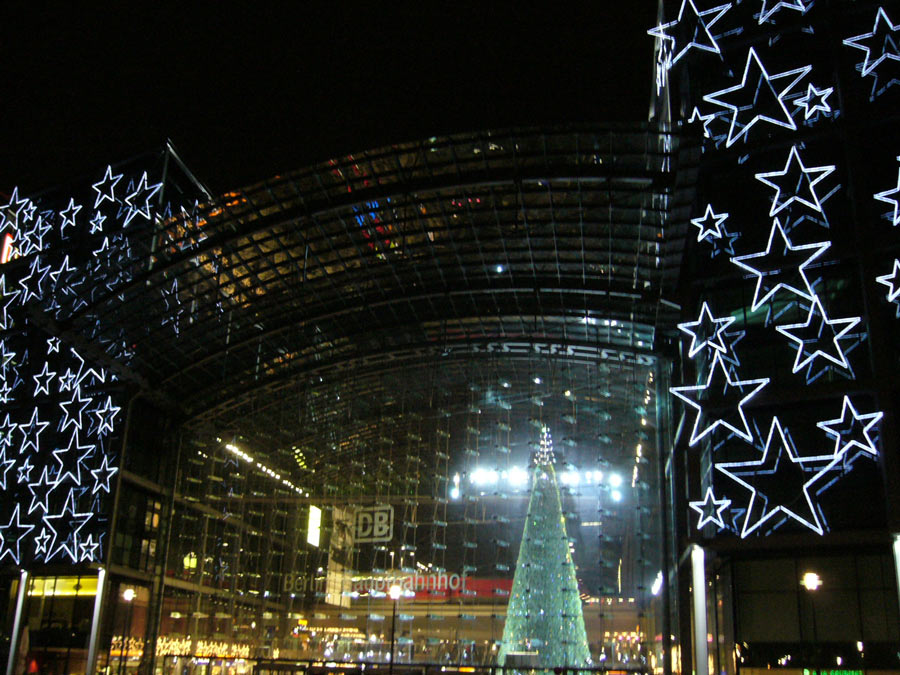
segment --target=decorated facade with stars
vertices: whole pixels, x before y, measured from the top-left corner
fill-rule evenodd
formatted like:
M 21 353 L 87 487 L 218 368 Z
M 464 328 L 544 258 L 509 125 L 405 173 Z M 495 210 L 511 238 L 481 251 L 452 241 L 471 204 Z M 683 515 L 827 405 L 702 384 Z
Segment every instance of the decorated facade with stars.
M 157 196 L 163 184 L 132 165 L 117 171 L 107 166 L 102 176 L 73 195 L 57 194 L 31 199 L 14 190 L 8 203 L 0 206 L 0 233 L 4 238 L 3 263 L 0 267 L 0 463 L 0 562 L 31 568 L 48 563 L 76 564 L 105 562 L 108 551 L 108 535 L 128 402 L 135 389 L 120 377 L 129 360 L 129 345 L 98 316 L 81 316 L 79 320 L 94 325 L 90 342 L 73 332 L 68 339 L 65 327 L 95 298 L 109 294 L 126 303 L 126 287 L 140 268 L 139 253 L 145 255 L 154 221 L 164 211 Z M 170 291 L 165 302 L 175 305 Z
M 656 38 L 661 81 L 669 85 L 660 96 L 671 103 L 671 118 L 697 140 L 700 164 L 697 194 L 690 218 L 691 241 L 686 253 L 691 295 L 681 330 L 685 377 L 670 389 L 686 418 L 682 456 L 693 477 L 689 496 L 691 537 L 712 541 L 722 537 L 756 538 L 787 533 L 822 537 L 829 533 L 885 527 L 892 519 L 882 487 L 894 468 L 887 441 L 895 432 L 885 424 L 896 396 L 895 383 L 879 374 L 896 371 L 899 348 L 895 311 L 900 312 L 897 253 L 897 160 L 900 136 L 897 131 L 900 7 L 875 3 L 827 4 L 816 0 L 740 2 L 717 6 L 686 1 L 663 4 L 670 15 L 648 33 Z M 861 500 L 860 486 L 872 485 Z

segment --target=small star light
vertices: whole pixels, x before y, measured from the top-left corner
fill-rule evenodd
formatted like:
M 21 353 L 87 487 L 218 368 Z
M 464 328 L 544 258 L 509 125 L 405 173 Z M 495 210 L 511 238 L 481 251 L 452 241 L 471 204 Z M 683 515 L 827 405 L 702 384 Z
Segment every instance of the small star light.
M 792 146 L 787 160 L 782 170 L 755 174 L 755 178 L 774 189 L 775 193 L 769 215 L 774 216 L 795 201 L 821 213 L 822 207 L 815 190 L 815 185 L 835 171 L 835 165 L 816 167 L 806 167 L 801 160 L 796 146 Z
M 818 422 L 817 427 L 823 430 L 826 434 L 835 438 L 834 456 L 838 457 L 847 453 L 851 447 L 856 447 L 871 456 L 877 456 L 878 452 L 874 441 L 870 434 L 874 427 L 883 418 L 884 412 L 859 414 L 846 394 L 843 398 L 841 416 L 835 419 Z
M 722 514 L 731 504 L 731 500 L 724 498 L 719 500 L 715 499 L 713 492 L 712 487 L 707 487 L 705 498 L 699 501 L 693 501 L 689 502 L 689 507 L 701 515 L 697 527 L 698 530 L 703 528 L 707 523 L 714 523 L 719 529 L 723 529 L 725 525 Z
M 700 315 L 697 320 L 678 324 L 678 328 L 683 332 L 691 336 L 691 344 L 687 355 L 692 358 L 699 352 L 705 348 L 722 352 L 727 351 L 722 339 L 722 334 L 736 319 L 731 316 L 717 318 L 713 316 L 708 304 L 704 302 L 701 307 Z
M 708 237 L 718 239 L 722 237 L 722 226 L 729 216 L 728 212 L 719 214 L 714 212 L 712 206 L 708 204 L 703 216 L 691 219 L 692 225 L 698 227 L 700 231 L 697 237 L 698 242 L 703 240 Z
M 833 86 L 820 90 L 810 83 L 808 86 L 806 94 L 793 102 L 797 106 L 803 108 L 804 112 L 804 119 L 808 120 L 818 111 L 826 114 L 832 111 L 831 105 L 827 103 L 827 99 L 833 92 Z
M 900 54 L 898 50 L 895 33 L 900 29 L 900 25 L 893 25 L 883 7 L 879 7 L 876 13 L 875 22 L 871 32 L 862 34 L 843 40 L 844 45 L 865 51 L 865 58 L 861 67 L 861 76 L 867 76 L 886 60 L 900 61 Z
M 805 66 L 770 76 L 752 46 L 748 52 L 743 74 L 740 83 L 704 96 L 705 101 L 730 110 L 732 116 L 726 146 L 730 147 L 739 140 L 746 137 L 750 129 L 760 121 L 792 130 L 798 129 L 783 101 L 799 81 L 811 71 L 811 66 Z M 786 80 L 785 85 L 779 90 L 772 84 L 777 80 Z
M 895 259 L 893 265 L 893 269 L 891 273 L 876 277 L 876 283 L 884 285 L 888 287 L 888 292 L 886 298 L 890 303 L 900 299 L 900 259 Z
M 893 188 L 877 193 L 873 195 L 874 199 L 893 205 L 893 213 L 891 219 L 893 226 L 900 225 L 900 199 L 897 198 L 900 196 L 900 171 L 898 171 L 897 185 Z

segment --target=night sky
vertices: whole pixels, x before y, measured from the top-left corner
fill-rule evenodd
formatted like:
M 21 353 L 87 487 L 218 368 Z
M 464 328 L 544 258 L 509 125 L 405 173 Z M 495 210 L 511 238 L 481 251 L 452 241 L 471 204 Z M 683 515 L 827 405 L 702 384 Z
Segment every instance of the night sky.
M 0 191 L 7 193 L 16 185 L 26 194 L 100 172 L 103 166 L 158 147 L 169 137 L 189 167 L 217 193 L 333 156 L 387 144 L 456 132 L 538 124 L 646 119 L 651 87 L 652 39 L 645 32 L 655 23 L 656 1 L 616 2 L 601 0 L 559 8 L 556 3 L 523 5 L 482 1 L 466 3 L 423 3 L 400 7 L 381 2 L 273 3 L 124 3 L 120 4 L 50 3 L 41 10 L 28 3 L 4 11 L 0 48 L 4 85 L 0 93 L 0 137 L 4 160 L 0 165 Z

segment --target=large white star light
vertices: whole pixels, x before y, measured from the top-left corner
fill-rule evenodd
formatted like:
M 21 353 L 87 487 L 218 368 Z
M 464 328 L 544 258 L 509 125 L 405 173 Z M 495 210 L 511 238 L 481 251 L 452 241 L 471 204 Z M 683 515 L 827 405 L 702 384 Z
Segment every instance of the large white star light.
M 671 53 L 675 55 L 668 60 L 667 67 L 671 67 L 692 49 L 721 54 L 720 48 L 709 30 L 732 6 L 730 2 L 706 10 L 700 11 L 693 0 L 682 0 L 677 19 L 667 23 L 663 23 L 649 30 L 648 34 L 662 40 L 671 42 Z M 683 43 L 678 47 L 682 36 L 687 36 Z
M 47 553 L 44 559 L 48 562 L 58 554 L 63 553 L 73 562 L 77 563 L 79 559 L 79 534 L 81 530 L 94 515 L 89 512 L 77 512 L 75 500 L 75 489 L 71 488 L 68 494 L 63 509 L 57 514 L 43 516 L 44 525 L 52 531 L 52 544 L 47 546 Z M 60 531 L 68 531 L 68 535 L 63 541 L 58 543 Z
M 698 320 L 678 324 L 678 328 L 683 332 L 691 336 L 691 344 L 687 355 L 692 358 L 699 352 L 707 348 L 721 352 L 726 352 L 726 347 L 722 338 L 722 334 L 736 319 L 731 316 L 719 318 L 714 317 L 707 303 L 703 302 Z
M 745 538 L 780 512 L 821 536 L 824 532 L 824 528 L 809 494 L 809 487 L 818 477 L 807 479 L 801 459 L 788 441 L 777 417 L 773 417 L 762 456 L 759 460 L 717 464 L 716 469 L 748 489 L 751 494 L 740 536 Z
M 697 237 L 698 242 L 703 240 L 708 237 L 717 239 L 722 237 L 722 226 L 729 216 L 728 212 L 719 214 L 715 213 L 711 205 L 712 204 L 708 204 L 703 216 L 691 219 L 691 224 L 699 228 L 699 233 Z
M 871 456 L 877 456 L 878 452 L 874 440 L 871 435 L 874 428 L 883 417 L 883 412 L 859 414 L 847 395 L 843 397 L 841 416 L 835 419 L 818 422 L 816 426 L 835 439 L 834 456 L 838 457 L 846 454 L 851 448 L 856 447 L 865 454 Z
M 109 494 L 110 490 L 110 479 L 118 472 L 118 467 L 111 467 L 109 464 L 109 459 L 107 454 L 103 454 L 100 466 L 96 469 L 91 469 L 90 472 L 94 479 L 94 485 L 92 491 L 92 495 L 101 490 Z
M 49 426 L 49 422 L 42 422 L 38 417 L 38 408 L 32 409 L 32 416 L 28 422 L 19 424 L 19 429 L 23 436 L 23 440 L 19 450 L 20 454 L 25 453 L 29 448 L 33 448 L 35 453 L 40 453 L 39 445 L 40 439 L 40 434 Z
M 720 426 L 729 430 L 745 441 L 752 442 L 753 437 L 744 412 L 743 406 L 770 382 L 769 378 L 741 381 L 733 381 L 723 362 L 720 354 L 716 352 L 705 384 L 669 388 L 672 394 L 697 411 L 697 415 L 692 429 L 689 445 L 693 446 Z M 708 399 L 718 398 L 721 402 L 715 407 L 724 412 L 714 414 Z
M 888 290 L 886 298 L 888 302 L 893 302 L 900 299 L 900 259 L 895 259 L 893 265 L 893 269 L 890 273 L 876 277 L 876 283 L 887 286 Z
M 5 525 L 0 525 L 0 561 L 7 557 L 11 558 L 15 564 L 19 565 L 21 550 L 21 541 L 33 530 L 35 526 L 21 521 L 20 512 L 21 505 L 17 503 L 9 522 Z
M 112 433 L 115 416 L 120 412 L 121 407 L 113 405 L 111 396 L 107 396 L 104 405 L 96 408 L 91 412 L 98 417 L 98 434 Z
M 781 9 L 789 9 L 797 11 L 804 15 L 811 7 L 815 0 L 762 0 L 762 7 L 759 15 L 758 24 L 764 24 L 770 17 Z
M 900 30 L 900 25 L 893 25 L 883 7 L 878 7 L 872 31 L 849 38 L 843 40 L 843 44 L 864 51 L 865 57 L 861 67 L 861 76 L 867 76 L 886 60 L 900 61 L 900 53 L 897 46 L 897 31 Z
M 794 246 L 785 232 L 778 218 L 774 218 L 773 224 L 765 251 L 731 258 L 731 262 L 758 277 L 750 311 L 755 311 L 772 297 L 781 289 L 789 290 L 812 302 L 814 293 L 806 275 L 806 268 L 830 247 L 830 242 L 821 242 Z
M 897 185 L 893 188 L 877 193 L 873 195 L 874 199 L 893 205 L 893 213 L 890 219 L 894 226 L 900 225 L 900 171 L 898 171 Z
M 795 144 L 789 152 L 788 158 L 783 169 L 779 171 L 763 172 L 755 174 L 755 178 L 775 190 L 769 215 L 774 216 L 795 201 L 821 213 L 822 207 L 814 187 L 837 168 L 833 165 L 814 167 L 806 167 L 800 157 Z
M 796 131 L 797 127 L 785 104 L 785 98 L 799 81 L 811 71 L 811 66 L 805 66 L 770 76 L 752 46 L 748 52 L 746 63 L 740 83 L 704 96 L 704 100 L 731 111 L 731 120 L 726 147 L 730 147 L 739 140 L 746 137 L 750 129 L 760 121 Z M 777 80 L 785 80 L 785 84 L 778 90 L 772 83 Z
M 706 493 L 703 500 L 689 502 L 689 507 L 701 515 L 697 525 L 698 530 L 703 528 L 706 524 L 711 523 L 715 524 L 719 529 L 725 528 L 725 524 L 722 514 L 731 505 L 731 500 L 724 498 L 719 500 L 715 498 L 712 487 L 707 487 Z
M 140 215 L 145 219 L 149 221 L 151 218 L 151 211 L 152 207 L 150 201 L 153 197 L 162 187 L 162 183 L 149 184 L 148 178 L 146 170 L 142 175 L 137 185 L 131 193 L 126 196 L 124 201 L 127 206 L 127 210 L 122 227 L 128 227 L 135 216 Z
M 849 364 L 839 341 L 843 338 L 851 337 L 847 334 L 861 322 L 861 317 L 852 317 L 841 319 L 829 319 L 818 297 L 812 302 L 805 322 L 778 326 L 776 330 L 796 344 L 797 350 L 792 372 L 796 373 L 814 361 L 817 357 L 821 357 L 842 368 L 848 368 Z
M 75 204 L 74 199 L 70 198 L 68 206 L 62 211 L 59 214 L 61 218 L 60 231 L 60 236 L 65 237 L 64 231 L 68 227 L 74 227 L 76 224 L 75 219 L 78 213 L 82 208 L 80 204 Z

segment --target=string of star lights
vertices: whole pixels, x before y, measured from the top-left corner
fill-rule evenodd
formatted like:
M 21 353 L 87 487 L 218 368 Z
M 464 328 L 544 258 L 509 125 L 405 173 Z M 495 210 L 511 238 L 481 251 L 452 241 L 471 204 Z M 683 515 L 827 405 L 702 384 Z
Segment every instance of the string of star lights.
M 687 255 L 725 256 L 729 264 L 722 274 L 744 287 L 746 306 L 732 295 L 704 286 L 696 305 L 678 326 L 697 379 L 669 389 L 683 405 L 690 431 L 685 444 L 703 453 L 704 492 L 688 502 L 696 527 L 712 537 L 728 531 L 740 537 L 764 536 L 783 526 L 822 535 L 829 529 L 826 515 L 836 508 L 832 491 L 851 471 L 875 471 L 879 447 L 878 426 L 884 415 L 859 395 L 840 392 L 839 381 L 856 379 L 856 348 L 868 338 L 867 319 L 846 308 L 860 306 L 853 284 L 846 284 L 832 240 L 817 236 L 818 228 L 837 229 L 833 241 L 842 241 L 844 222 L 830 223 L 831 199 L 839 209 L 847 209 L 842 164 L 810 161 L 818 149 L 828 146 L 829 123 L 841 115 L 834 99 L 838 78 L 806 62 L 825 40 L 843 41 L 849 60 L 857 55 L 856 72 L 872 81 L 871 101 L 899 82 L 900 29 L 890 7 L 876 7 L 870 31 L 835 38 L 819 24 L 827 15 L 816 11 L 814 0 L 756 0 L 708 10 L 683 2 L 676 19 L 663 20 L 649 33 L 657 38 L 657 68 L 669 70 L 678 62 L 698 70 L 678 89 L 685 122 L 702 127 L 702 152 L 714 156 L 709 173 L 701 162 L 699 187 L 716 198 L 694 204 L 690 225 L 697 242 Z M 793 375 L 802 376 L 806 387 L 830 386 L 821 398 L 837 402 L 834 418 L 811 420 L 804 406 L 783 410 L 773 409 L 769 387 Z M 893 255 L 872 275 L 900 316 L 900 260 Z M 879 217 L 900 226 L 900 170 L 871 194 L 874 201 L 891 209 Z M 782 343 L 789 349 L 784 356 L 742 364 L 736 345 L 749 336 L 754 346 Z M 760 39 L 728 45 L 746 26 L 749 16 Z M 749 188 L 738 195 L 722 190 L 722 176 Z M 815 124 L 823 137 L 800 136 L 799 132 Z M 787 426 L 802 433 L 802 449 L 795 445 Z M 788 46 L 803 43 L 810 49 L 790 52 Z M 699 56 L 702 51 L 716 53 L 718 62 Z M 710 82 L 705 91 L 694 89 L 694 82 Z M 771 420 L 767 430 L 758 425 L 767 414 Z M 760 225 L 761 214 L 768 215 L 770 226 Z M 715 22 L 719 35 L 707 29 Z
M 55 203 L 37 203 L 13 190 L 9 202 L 0 207 L 0 232 L 4 237 L 3 263 L 19 259 L 20 264 L 0 267 L 0 399 L 4 405 L 0 430 L 0 487 L 5 491 L 0 506 L 0 558 L 17 564 L 102 562 L 105 556 L 107 529 L 118 466 L 123 390 L 115 375 L 91 362 L 77 349 L 33 323 L 31 313 L 67 319 L 105 292 L 114 292 L 132 276 L 129 270 L 136 254 L 129 240 L 142 234 L 135 222 L 151 223 L 157 212 L 157 196 L 163 184 L 151 181 L 147 171 L 129 178 L 108 166 L 83 200 L 69 195 Z M 123 339 L 103 334 L 98 320 L 94 327 L 93 341 L 113 359 L 127 357 L 128 348 Z

